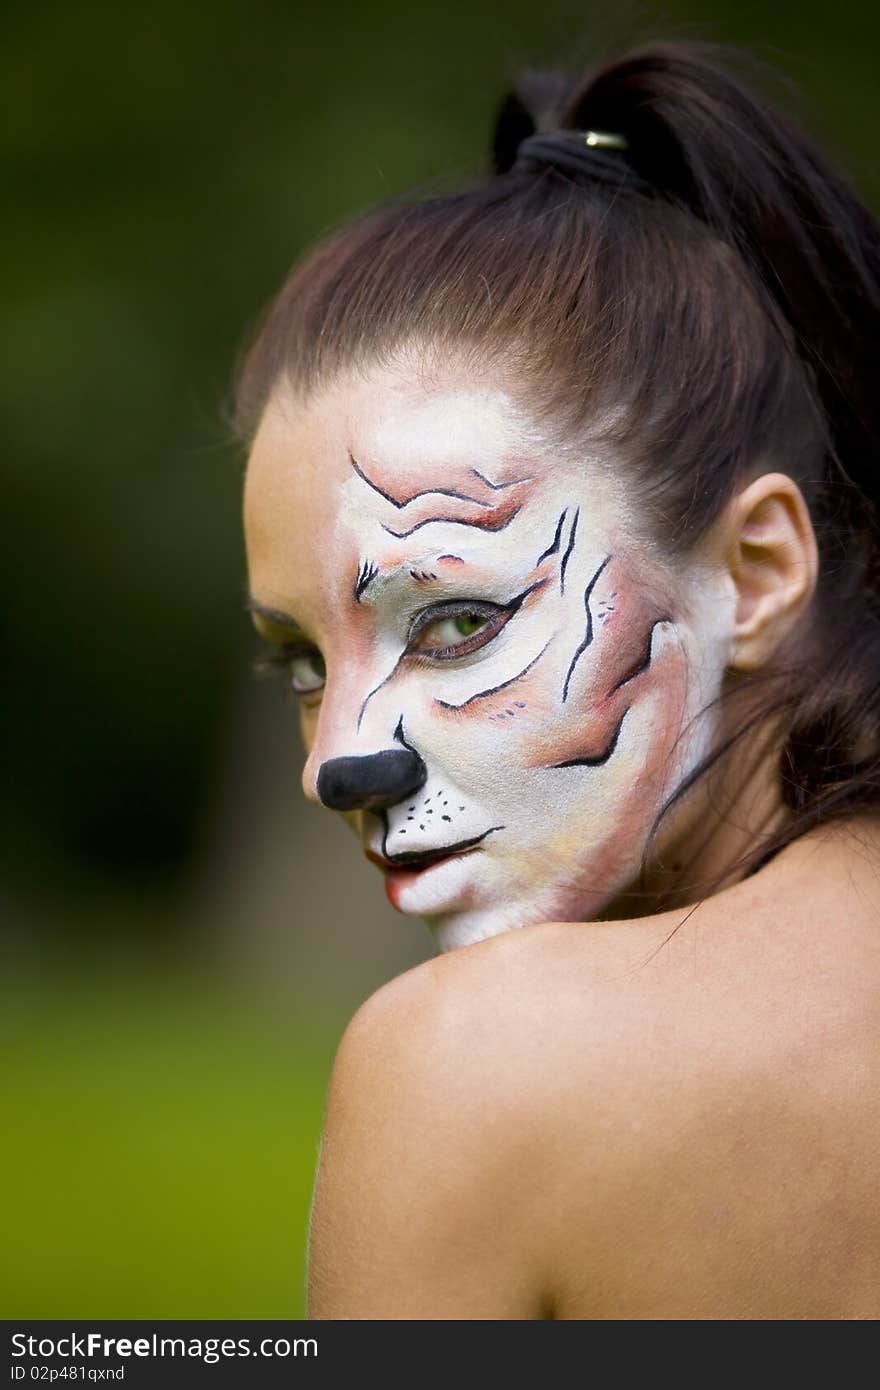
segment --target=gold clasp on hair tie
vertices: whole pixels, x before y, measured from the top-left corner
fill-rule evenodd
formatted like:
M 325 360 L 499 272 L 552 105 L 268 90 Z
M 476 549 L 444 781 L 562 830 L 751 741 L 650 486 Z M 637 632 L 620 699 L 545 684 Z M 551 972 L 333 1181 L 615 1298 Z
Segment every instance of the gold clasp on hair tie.
M 584 141 L 587 146 L 591 147 L 615 149 L 624 149 L 628 147 L 628 141 L 624 136 L 612 133 L 589 130 L 584 133 Z

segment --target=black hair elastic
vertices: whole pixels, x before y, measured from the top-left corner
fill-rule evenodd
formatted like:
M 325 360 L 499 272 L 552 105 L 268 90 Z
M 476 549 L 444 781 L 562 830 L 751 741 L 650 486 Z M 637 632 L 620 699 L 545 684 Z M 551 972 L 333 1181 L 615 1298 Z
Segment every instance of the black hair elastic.
M 614 152 L 627 149 L 627 142 L 624 136 L 604 132 L 564 129 L 551 132 L 536 132 L 524 138 L 517 147 L 511 172 L 535 172 L 546 167 L 556 168 L 574 177 L 583 176 L 618 187 L 624 186 L 646 191 L 650 188 L 648 182 L 635 172 L 625 158 Z

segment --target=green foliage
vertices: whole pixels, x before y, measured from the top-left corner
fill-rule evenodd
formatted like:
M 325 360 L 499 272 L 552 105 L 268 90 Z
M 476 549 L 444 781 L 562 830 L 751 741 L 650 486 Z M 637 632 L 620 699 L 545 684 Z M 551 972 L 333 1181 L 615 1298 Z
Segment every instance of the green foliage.
M 244 569 L 239 518 L 241 459 L 229 440 L 226 411 L 233 361 L 244 333 L 300 252 L 333 224 L 401 189 L 469 176 L 483 169 L 494 105 L 515 71 L 526 64 L 591 62 L 597 49 L 650 28 L 742 42 L 801 83 L 808 113 L 867 184 L 876 179 L 875 9 L 858 3 L 829 28 L 826 6 L 793 0 L 751 11 L 727 3 L 598 9 L 560 0 L 539 10 L 522 0 L 414 7 L 383 0 L 364 8 L 345 0 L 327 9 L 271 0 L 117 7 L 104 0 L 70 4 L 15 3 L 5 25 L 0 67 L 7 114 L 2 138 L 8 197 L 2 214 L 8 250 L 2 268 L 6 448 L 4 580 L 7 603 L 6 793 L 0 800 L 0 828 L 7 880 L 132 885 L 175 882 L 191 872 L 200 846 L 199 830 L 230 735 L 231 710 L 245 667 Z
M 10 974 L 5 1088 L 3 1316 L 35 1318 L 286 1317 L 301 1314 L 305 1230 L 326 1079 L 344 1018 L 314 1016 L 297 1000 L 280 1011 L 181 968 L 132 985 L 136 972 L 88 979 L 89 957 L 110 940 L 197 936 L 204 924 L 181 891 L 205 874 L 205 827 L 227 764 L 250 643 L 239 513 L 242 462 L 225 425 L 228 387 L 240 339 L 301 251 L 334 224 L 397 191 L 464 179 L 483 169 L 495 103 L 521 66 L 592 60 L 592 43 L 632 37 L 632 15 L 564 0 L 405 5 L 397 0 L 306 7 L 286 0 L 121 6 L 103 1 L 19 0 L 6 10 L 0 69 L 6 115 L 0 136 L 4 171 L 3 343 L 5 676 L 0 821 L 4 883 L 25 957 L 38 969 L 61 948 L 74 966 L 28 992 Z M 655 30 L 743 42 L 801 84 L 803 111 L 873 198 L 877 192 L 876 7 L 856 3 L 833 15 L 815 0 L 780 0 L 772 6 L 679 2 L 647 16 Z M 62 911 L 64 936 L 42 927 L 36 892 Z M 109 901 L 120 905 L 111 931 L 95 925 Z M 205 961 L 217 947 L 198 937 Z
M 7 1318 L 283 1318 L 304 1316 L 305 1235 L 327 1079 L 342 1021 L 310 1014 L 289 1016 L 289 1007 L 190 976 L 150 976 L 137 985 L 123 975 L 102 973 L 89 982 L 80 975 L 7 1006 L 5 1108 L 9 1118 L 0 1169 L 5 1201 L 0 1307 Z

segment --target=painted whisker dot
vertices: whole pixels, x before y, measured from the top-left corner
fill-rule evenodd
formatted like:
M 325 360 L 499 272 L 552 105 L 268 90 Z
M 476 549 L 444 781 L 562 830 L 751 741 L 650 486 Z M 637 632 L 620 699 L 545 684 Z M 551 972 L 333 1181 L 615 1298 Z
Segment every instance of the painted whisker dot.
M 451 817 L 447 815 L 442 815 L 441 819 L 448 822 L 451 821 Z
M 421 829 L 419 830 L 424 830 L 425 828 L 424 824 L 420 824 L 419 828 Z

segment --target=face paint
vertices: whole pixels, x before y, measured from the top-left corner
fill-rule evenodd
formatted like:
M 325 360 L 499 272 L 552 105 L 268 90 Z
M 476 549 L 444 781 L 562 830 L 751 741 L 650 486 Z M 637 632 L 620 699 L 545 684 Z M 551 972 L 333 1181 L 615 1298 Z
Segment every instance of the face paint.
M 307 796 L 346 815 L 368 856 L 383 867 L 389 901 L 430 925 L 441 951 L 540 920 L 592 920 L 634 880 L 651 827 L 666 800 L 719 735 L 716 717 L 701 711 L 719 693 L 736 603 L 723 574 L 664 562 L 645 538 L 617 467 L 597 455 L 574 462 L 549 455 L 505 390 L 452 377 L 430 383 L 378 368 L 368 376 L 347 378 L 304 406 L 282 395 L 269 403 L 248 468 L 245 514 L 251 589 L 258 610 L 295 619 L 316 656 L 301 661 L 307 759 L 302 780 Z

